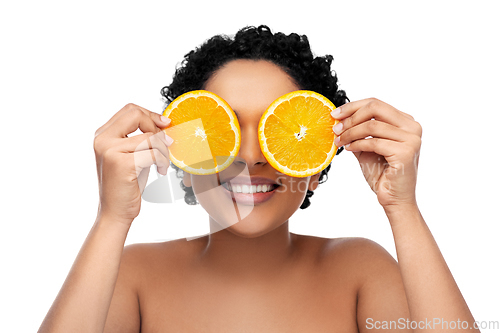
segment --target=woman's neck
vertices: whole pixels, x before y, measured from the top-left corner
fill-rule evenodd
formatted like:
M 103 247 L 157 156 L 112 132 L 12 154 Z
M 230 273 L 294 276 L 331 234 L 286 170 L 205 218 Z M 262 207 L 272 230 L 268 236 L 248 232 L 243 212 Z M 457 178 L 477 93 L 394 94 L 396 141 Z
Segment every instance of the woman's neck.
M 250 238 L 241 236 L 225 229 L 212 233 L 208 236 L 205 248 L 200 257 L 201 264 L 212 271 L 229 278 L 241 278 L 253 280 L 261 278 L 267 278 L 274 275 L 279 272 L 283 272 L 283 268 L 293 262 L 296 246 L 296 239 L 297 235 L 290 233 L 288 227 L 288 220 L 275 229 L 260 236 Z M 210 218 L 211 230 L 216 230 L 216 222 Z

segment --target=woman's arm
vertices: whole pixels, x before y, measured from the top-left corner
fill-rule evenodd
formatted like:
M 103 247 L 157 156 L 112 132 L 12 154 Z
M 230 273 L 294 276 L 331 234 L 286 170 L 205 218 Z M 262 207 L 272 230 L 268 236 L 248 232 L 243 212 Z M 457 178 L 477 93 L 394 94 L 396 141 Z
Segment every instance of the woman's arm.
M 118 274 L 121 256 L 129 227 L 122 223 L 118 223 L 104 218 L 97 218 L 78 255 L 60 291 L 41 326 L 38 332 L 102 332 L 106 319 Z
M 99 208 L 98 216 L 73 265 L 60 291 L 41 326 L 38 332 L 103 332 L 118 276 L 126 237 L 131 224 L 140 211 L 141 195 L 147 180 L 150 165 L 156 164 L 160 173 L 165 174 L 169 165 L 168 146 L 173 142 L 160 128 L 166 127 L 170 121 L 166 118 L 130 103 L 114 115 L 107 123 L 97 130 L 94 142 L 99 186 Z M 127 327 L 110 327 L 108 331 L 119 330 L 121 333 L 139 331 L 139 319 L 134 322 L 127 321 Z M 129 320 L 135 305 L 131 302 L 125 305 L 119 304 L 120 315 L 127 316 Z M 122 290 L 118 296 L 120 301 L 128 302 L 131 298 L 130 294 L 125 295 Z M 135 132 L 139 128 L 144 134 L 128 137 L 128 134 Z M 118 322 L 113 318 L 112 323 Z
M 436 332 L 461 331 L 473 332 L 479 332 L 478 328 L 473 330 L 474 319 L 447 265 L 432 235 L 420 213 L 417 205 L 401 207 L 392 207 L 386 211 L 393 232 L 399 265 L 409 307 L 411 319 L 418 322 L 432 322 L 432 325 L 427 325 L 427 329 L 419 330 L 423 332 L 430 331 Z M 445 329 L 453 327 L 456 329 Z
M 396 109 L 391 106 L 376 99 L 368 99 L 345 104 L 332 112 L 332 117 L 343 120 L 333 128 L 339 136 L 336 140 L 337 146 L 345 145 L 346 150 L 353 152 L 360 164 L 364 176 L 388 216 L 394 236 L 400 272 L 385 270 L 378 280 L 371 277 L 364 287 L 363 297 L 373 297 L 359 301 L 361 318 L 383 322 L 388 320 L 401 319 L 398 323 L 410 324 L 402 318 L 392 318 L 394 314 L 403 312 L 395 308 L 395 304 L 406 298 L 410 318 L 407 319 L 420 325 L 414 331 L 419 332 L 447 332 L 446 326 L 429 325 L 438 320 L 452 322 L 455 328 L 448 331 L 457 331 L 456 323 L 465 321 L 469 332 L 479 332 L 472 329 L 474 320 L 434 240 L 417 207 L 415 192 L 422 131 L 421 126 L 409 115 Z M 360 330 L 367 331 L 362 320 Z M 385 280 L 392 280 L 392 288 Z M 377 314 L 379 318 L 370 317 L 372 313 Z

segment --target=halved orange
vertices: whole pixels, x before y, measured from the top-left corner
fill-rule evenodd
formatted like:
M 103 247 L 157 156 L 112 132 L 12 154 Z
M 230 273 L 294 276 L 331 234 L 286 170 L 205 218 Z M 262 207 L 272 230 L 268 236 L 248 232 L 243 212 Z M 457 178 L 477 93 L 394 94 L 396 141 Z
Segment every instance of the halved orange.
M 217 95 L 208 91 L 198 90 L 183 94 L 170 103 L 162 114 L 172 120 L 164 132 L 175 140 L 169 148 L 169 158 L 174 165 L 191 174 L 204 175 L 212 174 L 222 171 L 232 163 L 239 151 L 241 138 L 240 128 L 235 114 L 227 102 Z
M 335 155 L 337 148 L 334 142 L 336 136 L 332 128 L 338 121 L 329 114 L 336 108 L 334 104 L 321 94 L 312 91 L 300 90 L 283 95 L 272 103 L 264 113 L 260 120 L 258 130 L 258 137 L 262 152 L 269 163 L 280 172 L 295 177 L 307 177 L 318 173 L 328 166 Z

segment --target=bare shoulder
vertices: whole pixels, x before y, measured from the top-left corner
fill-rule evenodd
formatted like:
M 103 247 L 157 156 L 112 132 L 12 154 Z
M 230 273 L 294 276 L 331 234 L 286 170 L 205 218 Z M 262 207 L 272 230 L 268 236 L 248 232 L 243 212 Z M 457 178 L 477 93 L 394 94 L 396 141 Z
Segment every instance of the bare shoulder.
M 379 261 L 391 261 L 395 262 L 393 257 L 380 245 L 374 241 L 366 238 L 356 237 L 347 237 L 343 238 L 338 238 L 328 239 L 325 243 L 325 253 L 345 257 L 350 260 L 354 260 L 358 263 L 366 261 L 370 262 L 374 260 Z
M 325 243 L 323 251 L 325 257 L 328 261 L 337 262 L 344 267 L 349 269 L 353 272 L 359 273 L 360 277 L 373 276 L 374 273 L 381 273 L 388 270 L 393 272 L 397 271 L 399 273 L 398 265 L 396 261 L 387 250 L 377 243 L 367 238 L 354 237 L 329 239 Z
M 187 250 L 187 248 L 190 244 L 186 239 L 182 238 L 163 242 L 149 243 L 137 243 L 128 245 L 124 247 L 124 255 L 130 256 L 132 258 L 137 258 L 147 256 L 151 256 L 164 255 L 170 253 L 175 252 L 179 253 Z
M 185 238 L 161 243 L 141 243 L 128 245 L 123 248 L 119 271 L 106 322 L 105 332 L 139 332 L 145 304 L 141 301 L 143 297 L 152 291 L 158 291 L 170 285 L 174 285 L 172 281 L 180 275 L 192 248 L 196 246 L 197 242 L 188 242 Z
M 332 274 L 341 268 L 344 275 L 348 280 L 353 282 L 357 298 L 357 310 L 359 322 L 364 322 L 366 314 L 383 317 L 383 311 L 378 308 L 391 309 L 391 314 L 395 314 L 397 318 L 406 318 L 409 313 L 404 288 L 398 263 L 382 246 L 371 240 L 364 238 L 339 238 L 337 239 L 329 239 L 325 244 L 324 250 L 325 256 L 325 264 L 330 265 Z
M 399 275 L 399 268 L 396 261 L 387 250 L 377 243 L 369 239 L 357 237 L 335 238 L 326 238 L 311 236 L 300 236 L 302 247 L 304 252 L 309 251 L 311 254 L 329 276 L 348 276 L 350 281 L 354 283 L 360 288 L 368 279 L 379 278 L 384 278 L 388 275 Z
M 395 263 L 394 258 L 379 244 L 367 238 L 355 237 L 333 238 L 325 238 L 313 236 L 297 235 L 304 247 L 308 247 L 310 250 L 314 250 L 321 258 L 331 260 L 347 260 L 354 263 L 359 264 L 363 262 L 386 261 Z
M 193 258 L 197 251 L 200 251 L 205 246 L 206 242 L 205 238 L 200 238 L 189 241 L 184 238 L 169 241 L 154 243 L 138 243 L 125 246 L 122 257 L 122 264 L 133 266 L 136 268 L 142 268 L 145 273 L 149 272 L 154 269 L 158 269 L 162 267 L 162 263 L 167 264 L 170 268 L 181 267 L 179 266 Z

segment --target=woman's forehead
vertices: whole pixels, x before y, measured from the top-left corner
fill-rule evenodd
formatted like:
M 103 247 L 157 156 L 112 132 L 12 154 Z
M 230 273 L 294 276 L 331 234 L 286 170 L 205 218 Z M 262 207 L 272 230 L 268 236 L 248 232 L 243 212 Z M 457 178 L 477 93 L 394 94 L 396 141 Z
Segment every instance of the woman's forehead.
M 220 96 L 237 112 L 239 111 L 244 112 L 252 110 L 261 110 L 262 112 L 277 98 L 285 94 L 300 89 L 289 75 L 278 66 L 268 61 L 262 60 L 245 60 L 231 61 L 215 72 L 213 76 L 206 82 L 205 89 L 210 91 Z

